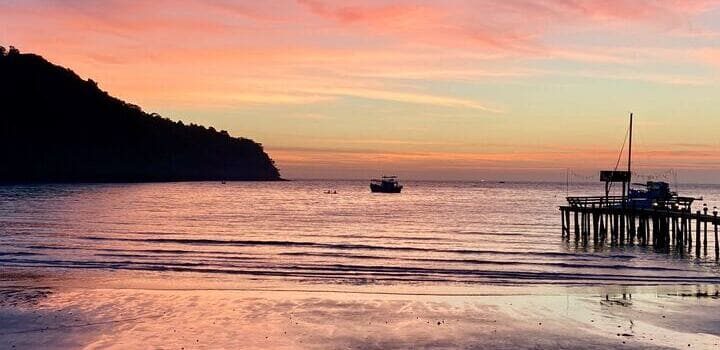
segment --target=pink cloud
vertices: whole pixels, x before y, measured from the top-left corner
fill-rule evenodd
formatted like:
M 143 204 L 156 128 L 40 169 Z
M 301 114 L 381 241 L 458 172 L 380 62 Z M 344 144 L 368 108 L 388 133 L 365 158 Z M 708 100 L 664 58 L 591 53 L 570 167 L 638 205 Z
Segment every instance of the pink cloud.
M 607 1 L 603 0 L 580 1 L 576 0 L 542 1 L 534 0 L 499 1 L 474 1 L 450 0 L 441 2 L 419 1 L 400 1 L 389 4 L 383 2 L 347 1 L 340 3 L 318 0 L 297 0 L 302 5 L 317 16 L 336 23 L 346 30 L 362 30 L 371 34 L 413 43 L 457 47 L 477 47 L 524 52 L 535 52 L 542 49 L 538 44 L 538 38 L 545 32 L 557 26 L 571 25 L 580 27 L 626 25 L 630 23 L 641 23 L 650 26 L 672 29 L 686 27 L 690 17 L 718 5 L 718 1 L 632 0 Z
M 407 21 L 407 18 L 420 18 L 431 15 L 428 9 L 418 5 L 402 4 L 397 4 L 374 6 L 347 5 L 344 3 L 339 6 L 331 5 L 318 0 L 298 0 L 299 3 L 307 7 L 314 13 L 321 16 L 328 17 L 346 23 L 368 22 L 373 23 L 378 23 L 390 21 Z

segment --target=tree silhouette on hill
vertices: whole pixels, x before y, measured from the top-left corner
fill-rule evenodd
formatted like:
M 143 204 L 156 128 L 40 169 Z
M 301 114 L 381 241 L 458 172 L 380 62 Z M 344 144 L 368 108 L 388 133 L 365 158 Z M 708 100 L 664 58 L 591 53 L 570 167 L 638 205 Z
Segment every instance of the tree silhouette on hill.
M 82 79 L 69 69 L 54 65 L 38 55 L 22 53 L 12 46 L 7 49 L 0 47 L 0 182 L 127 182 L 152 181 L 239 180 L 280 180 L 280 174 L 274 163 L 259 144 L 249 139 L 231 137 L 227 132 L 192 124 L 188 125 L 145 112 L 140 107 L 120 100 L 99 89 L 95 81 Z

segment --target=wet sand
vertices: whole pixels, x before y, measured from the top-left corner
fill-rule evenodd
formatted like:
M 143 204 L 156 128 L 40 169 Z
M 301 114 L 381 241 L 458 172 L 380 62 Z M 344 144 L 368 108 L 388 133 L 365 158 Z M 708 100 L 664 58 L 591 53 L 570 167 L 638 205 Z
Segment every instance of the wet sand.
M 717 286 L 602 287 L 520 286 L 460 286 L 435 290 L 427 287 L 311 285 L 246 281 L 241 283 L 187 278 L 159 279 L 141 275 L 113 273 L 41 275 L 5 268 L 0 275 L 0 348 L 118 348 L 210 349 L 225 348 L 261 349 L 448 349 L 633 348 L 717 348 L 720 341 L 720 300 Z

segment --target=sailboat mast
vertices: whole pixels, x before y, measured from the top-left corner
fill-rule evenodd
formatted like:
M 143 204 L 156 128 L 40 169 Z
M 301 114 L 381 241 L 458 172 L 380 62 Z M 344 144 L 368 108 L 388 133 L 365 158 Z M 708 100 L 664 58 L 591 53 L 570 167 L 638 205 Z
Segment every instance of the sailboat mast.
M 630 113 L 629 135 L 629 139 L 628 158 L 628 163 L 627 167 L 628 175 L 628 186 L 630 186 L 631 178 L 631 171 L 632 149 L 633 127 L 633 113 Z

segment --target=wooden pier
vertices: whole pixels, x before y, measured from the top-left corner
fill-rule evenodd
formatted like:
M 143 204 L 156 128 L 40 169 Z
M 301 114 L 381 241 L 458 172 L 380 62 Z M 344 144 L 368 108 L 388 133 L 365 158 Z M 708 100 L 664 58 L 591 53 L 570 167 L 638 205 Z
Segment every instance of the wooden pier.
M 605 183 L 605 196 L 566 197 L 568 204 L 560 207 L 563 238 L 569 241 L 573 235 L 576 243 L 586 245 L 592 242 L 596 247 L 608 244 L 613 246 L 630 245 L 653 246 L 656 250 L 668 252 L 674 251 L 680 254 L 691 254 L 695 245 L 694 258 L 708 257 L 708 225 L 712 226 L 715 259 L 720 261 L 720 250 L 718 236 L 719 219 L 717 207 L 709 214 L 707 205 L 703 205 L 703 209 L 692 213 L 692 203 L 703 198 L 683 197 L 671 191 L 668 183 L 649 181 L 645 184 L 635 184 L 631 183 L 632 173 L 632 155 L 633 113 L 629 114 L 627 170 L 623 171 L 618 170 L 623 149 L 614 169 L 600 172 L 600 181 Z M 610 191 L 614 183 L 621 183 L 621 196 L 611 196 Z M 632 185 L 644 187 L 645 189 L 631 189 Z
M 694 245 L 694 254 L 697 259 L 708 255 L 708 228 L 713 239 L 715 260 L 720 260 L 720 250 L 718 236 L 718 228 L 720 221 L 716 207 L 709 213 L 707 206 L 693 213 L 690 206 L 694 198 L 674 197 L 672 203 L 655 203 L 652 208 L 632 208 L 624 196 L 600 196 L 598 197 L 567 197 L 568 205 L 561 206 L 562 237 L 568 241 L 574 237 L 575 242 L 586 245 L 591 243 L 595 245 L 631 245 L 652 246 L 659 250 L 670 252 L 675 251 L 681 254 L 692 254 Z

